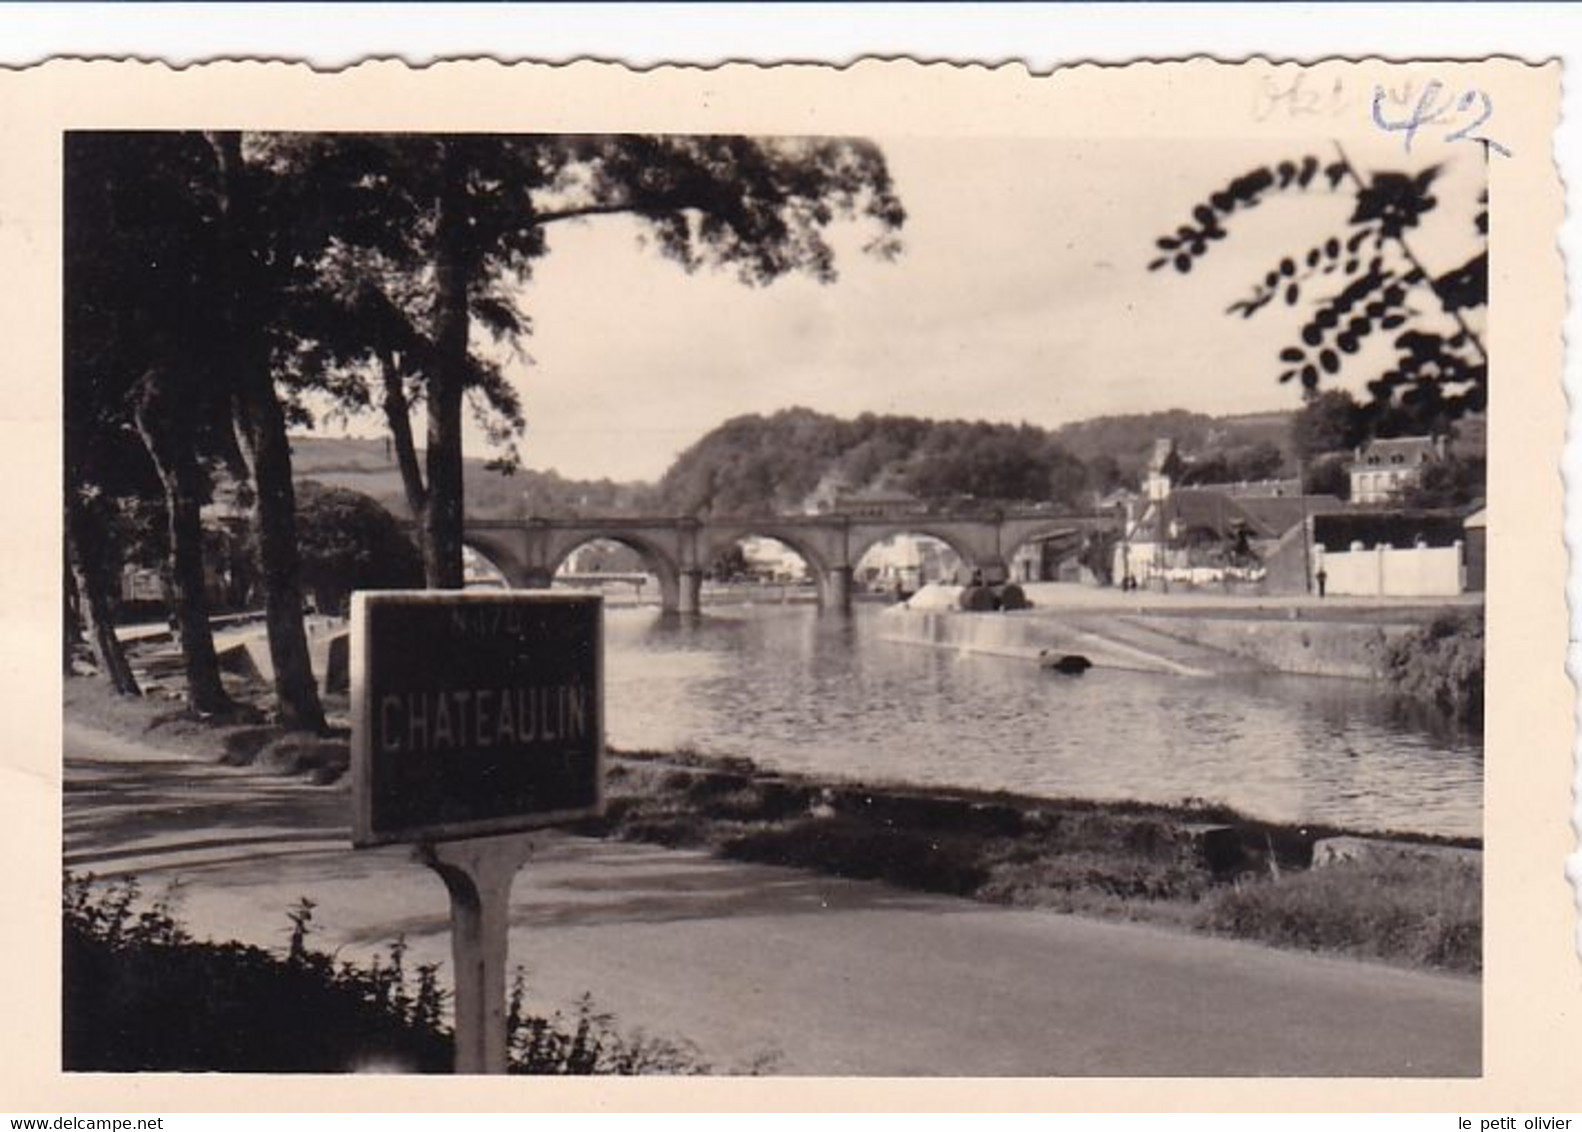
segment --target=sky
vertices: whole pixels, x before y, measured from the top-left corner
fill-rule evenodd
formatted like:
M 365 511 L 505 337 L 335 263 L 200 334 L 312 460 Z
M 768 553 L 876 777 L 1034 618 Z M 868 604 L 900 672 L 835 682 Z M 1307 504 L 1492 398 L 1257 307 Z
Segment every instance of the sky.
M 1310 152 L 1328 162 L 1335 149 L 1320 138 L 1305 148 L 1268 142 L 878 138 L 907 214 L 901 257 L 888 263 L 860 253 L 869 231 L 855 225 L 835 231 L 840 279 L 831 285 L 789 276 L 763 288 L 746 288 L 729 272 L 686 273 L 642 243 L 638 225 L 622 217 L 559 226 L 519 299 L 534 331 L 506 366 L 524 401 L 529 428 L 519 447 L 525 465 L 577 478 L 657 479 L 681 451 L 729 417 L 801 406 L 845 417 L 867 412 L 1031 423 L 1048 427 L 1099 415 L 1181 408 L 1216 414 L 1299 408 L 1299 388 L 1276 382 L 1278 350 L 1296 337 L 1305 309 L 1272 304 L 1249 321 L 1224 313 L 1286 254 L 1299 255 L 1342 227 L 1352 205 L 1348 191 L 1273 194 L 1258 208 L 1232 217 L 1228 236 L 1188 275 L 1147 271 L 1156 238 L 1189 219 L 1192 206 L 1247 169 Z M 1472 219 L 1484 180 L 1482 150 L 1470 145 L 1447 160 L 1435 190 L 1441 204 L 1408 239 L 1432 272 L 1459 265 L 1476 249 Z M 1386 146 L 1347 149 L 1360 170 L 1421 168 L 1391 139 Z M 469 455 L 484 455 L 481 433 L 470 437 Z M 376 435 L 377 421 L 354 425 L 355 434 Z

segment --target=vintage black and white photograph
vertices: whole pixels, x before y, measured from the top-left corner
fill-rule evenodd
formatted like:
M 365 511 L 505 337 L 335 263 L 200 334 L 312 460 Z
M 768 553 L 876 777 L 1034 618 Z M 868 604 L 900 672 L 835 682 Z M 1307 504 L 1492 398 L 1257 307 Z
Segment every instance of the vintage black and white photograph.
M 68 1072 L 660 1074 L 919 1077 L 1477 1078 L 1483 1072 L 1485 599 L 1490 457 L 1490 168 L 1512 146 L 1463 72 L 1333 88 L 1269 69 L 1247 82 L 1249 122 L 1313 99 L 1323 108 L 1297 136 L 973 133 L 509 132 L 204 128 L 75 128 L 61 134 L 64 756 L 61 1065 Z

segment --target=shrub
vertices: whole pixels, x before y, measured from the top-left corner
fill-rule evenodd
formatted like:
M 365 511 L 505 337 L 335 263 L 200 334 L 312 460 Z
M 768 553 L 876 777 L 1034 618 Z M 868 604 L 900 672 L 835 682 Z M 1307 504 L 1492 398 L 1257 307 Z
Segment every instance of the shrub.
M 1399 852 L 1341 862 L 1304 872 L 1283 874 L 1279 880 L 1247 880 L 1219 893 L 1203 907 L 1201 925 L 1209 930 L 1288 947 L 1345 952 L 1366 957 L 1398 960 L 1468 972 L 1481 970 L 1481 869 L 1470 863 L 1436 860 L 1414 854 Z
M 543 1075 L 630 1075 L 649 1074 L 694 1075 L 708 1071 L 690 1043 L 672 1042 L 638 1032 L 628 1037 L 616 1033 L 613 1016 L 596 1010 L 590 996 L 584 995 L 578 1002 L 573 1020 L 568 1021 L 558 1014 L 547 1019 L 525 1012 L 526 978 L 519 968 L 514 976 L 507 1013 L 507 1041 L 512 1073 Z
M 425 1073 L 449 1072 L 453 1061 L 453 1039 L 436 964 L 408 967 L 404 938 L 366 965 L 341 962 L 309 946 L 315 904 L 305 899 L 288 912 L 290 939 L 285 958 L 248 944 L 194 942 L 174 917 L 167 897 L 145 906 L 135 878 L 97 889 L 91 877 L 67 875 L 64 892 L 63 1065 L 74 1071 L 147 1071 L 345 1072 L 373 1068 Z M 693 1047 L 641 1035 L 625 1036 L 584 997 L 572 1018 L 531 1016 L 524 1009 L 525 979 L 517 972 L 507 1021 L 512 1073 L 563 1075 L 707 1072 Z
M 1022 587 L 1013 583 L 1009 583 L 1000 588 L 998 596 L 999 608 L 1006 611 L 1013 611 L 1031 608 L 1031 604 Z
M 162 901 L 140 914 L 135 910 L 140 894 L 134 879 L 95 894 L 88 878 L 67 877 L 65 901 L 63 1003 L 63 1063 L 68 1070 L 141 1071 L 345 1072 L 367 1064 L 387 1064 L 412 1072 L 440 1072 L 451 1065 L 451 1039 L 438 1025 L 442 997 L 432 968 L 418 968 L 415 989 L 403 964 L 404 944 L 398 939 L 386 960 L 366 967 L 339 965 L 304 946 L 313 906 L 305 901 L 294 911 L 291 953 L 284 959 L 251 945 L 191 941 Z
M 399 588 L 423 584 L 422 562 L 417 547 L 389 511 L 372 498 L 352 490 L 305 480 L 296 485 L 297 510 L 296 514 L 303 585 L 313 593 L 320 612 L 344 613 L 350 593 L 357 589 Z
M 1481 724 L 1484 707 L 1484 617 L 1481 610 L 1443 613 L 1424 626 L 1418 627 L 1392 642 L 1386 651 L 1385 668 L 1387 679 L 1398 691 L 1429 704 L 1459 722 L 1475 726 Z
M 958 598 L 959 607 L 963 610 L 971 612 L 987 612 L 996 610 L 998 605 L 994 592 L 986 586 L 980 585 L 970 585 L 962 590 Z

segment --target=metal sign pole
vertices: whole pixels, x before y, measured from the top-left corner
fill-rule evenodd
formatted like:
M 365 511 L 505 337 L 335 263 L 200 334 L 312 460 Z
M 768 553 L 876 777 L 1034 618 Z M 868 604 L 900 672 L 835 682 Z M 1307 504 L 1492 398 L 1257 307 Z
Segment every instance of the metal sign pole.
M 501 836 L 419 844 L 415 855 L 442 878 L 450 897 L 455 990 L 455 1072 L 459 1074 L 505 1074 L 508 1066 L 505 1004 L 510 895 L 514 877 L 531 852 L 528 837 L 520 833 Z

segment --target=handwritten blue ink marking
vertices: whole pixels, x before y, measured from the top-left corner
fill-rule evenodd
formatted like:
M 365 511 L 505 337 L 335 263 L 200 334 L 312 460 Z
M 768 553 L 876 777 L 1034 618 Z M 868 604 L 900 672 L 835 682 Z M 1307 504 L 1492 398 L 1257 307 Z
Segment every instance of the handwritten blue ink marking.
M 1476 119 L 1445 135 L 1444 140 L 1450 142 L 1466 140 L 1479 143 L 1507 157 L 1512 155 L 1511 150 L 1486 136 L 1471 133 L 1493 117 L 1493 99 L 1482 90 L 1468 90 L 1458 98 L 1452 98 L 1439 105 L 1434 104 L 1445 87 L 1438 80 L 1430 80 L 1415 105 L 1404 119 L 1393 121 L 1386 119 L 1384 112 L 1386 93 L 1383 87 L 1376 85 L 1372 102 L 1372 117 L 1376 126 L 1387 132 L 1404 133 L 1404 149 L 1409 153 L 1419 130 L 1428 125 L 1451 125 L 1445 114 L 1464 115 L 1481 101 L 1482 112 Z
M 1478 142 L 1506 157 L 1511 157 L 1511 150 L 1485 136 L 1472 134 L 1470 131 L 1480 126 L 1493 116 L 1493 102 L 1489 95 L 1481 91 L 1469 91 L 1463 99 L 1464 109 L 1470 109 L 1470 100 L 1481 99 L 1483 106 L 1483 112 L 1475 121 L 1447 136 L 1445 140 L 1449 142 L 1467 140 Z

